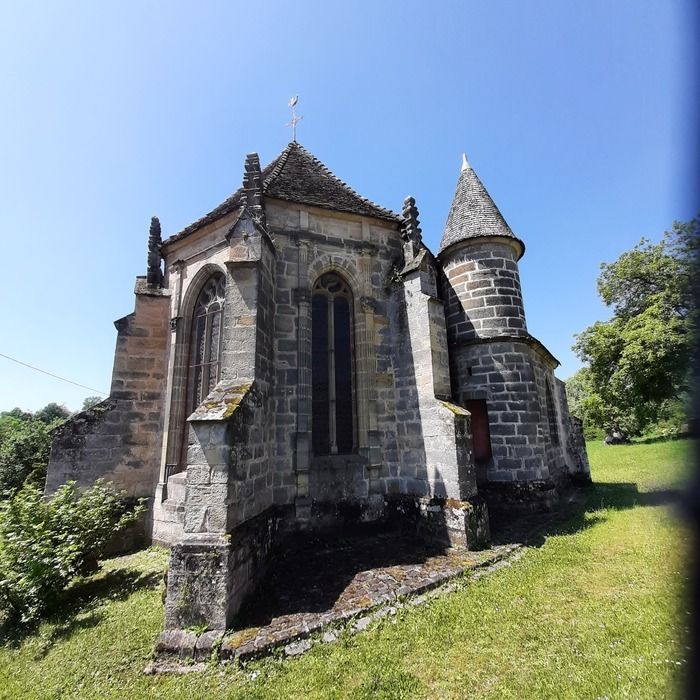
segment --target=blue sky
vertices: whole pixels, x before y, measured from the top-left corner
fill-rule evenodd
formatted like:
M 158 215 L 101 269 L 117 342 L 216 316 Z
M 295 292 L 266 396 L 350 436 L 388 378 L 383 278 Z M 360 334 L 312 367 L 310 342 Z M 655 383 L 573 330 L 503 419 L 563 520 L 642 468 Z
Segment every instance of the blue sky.
M 132 311 L 134 276 L 144 274 L 149 217 L 159 215 L 165 234 L 174 233 L 214 207 L 240 185 L 244 155 L 255 150 L 266 163 L 289 142 L 287 99 L 300 94 L 298 140 L 362 194 L 397 211 L 408 193 L 416 197 L 426 243 L 436 251 L 455 187 L 464 150 L 513 230 L 528 246 L 520 267 L 529 329 L 563 362 L 557 375 L 566 379 L 580 365 L 571 351 L 573 334 L 608 314 L 596 296 L 595 282 L 600 262 L 612 260 L 644 236 L 657 240 L 673 220 L 693 217 L 691 170 L 695 153 L 692 31 L 697 28 L 691 2 L 615 1 L 352 2 L 141 2 L 4 3 L 0 9 L 0 235 L 2 249 L 0 352 L 97 389 L 108 391 L 116 332 L 111 322 Z M 0 359 L 0 410 L 19 406 L 32 411 L 53 400 L 78 409 L 89 392 Z

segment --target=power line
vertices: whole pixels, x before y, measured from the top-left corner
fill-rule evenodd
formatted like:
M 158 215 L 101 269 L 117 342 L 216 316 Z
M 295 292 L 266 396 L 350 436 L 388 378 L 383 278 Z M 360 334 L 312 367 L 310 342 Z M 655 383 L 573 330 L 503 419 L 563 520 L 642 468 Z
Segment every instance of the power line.
M 103 396 L 108 396 L 107 392 L 100 391 L 82 384 L 73 381 L 47 371 L 26 363 L 4 354 L 0 352 L 0 357 L 3 357 L 16 363 L 60 380 L 94 392 Z

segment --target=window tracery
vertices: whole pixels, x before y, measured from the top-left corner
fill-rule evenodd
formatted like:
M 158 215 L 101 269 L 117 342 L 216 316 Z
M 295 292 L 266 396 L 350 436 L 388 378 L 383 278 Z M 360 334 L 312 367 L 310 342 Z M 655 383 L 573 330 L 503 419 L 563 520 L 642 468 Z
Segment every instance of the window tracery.
M 352 293 L 346 282 L 337 273 L 326 273 L 319 278 L 314 285 L 312 293 L 312 423 L 313 450 L 316 455 L 337 454 L 349 454 L 354 450 L 354 432 L 353 376 Z
M 194 411 L 214 387 L 220 378 L 223 316 L 225 285 L 225 276 L 221 273 L 215 273 L 204 285 L 197 299 L 194 310 L 190 338 L 189 391 L 189 411 Z

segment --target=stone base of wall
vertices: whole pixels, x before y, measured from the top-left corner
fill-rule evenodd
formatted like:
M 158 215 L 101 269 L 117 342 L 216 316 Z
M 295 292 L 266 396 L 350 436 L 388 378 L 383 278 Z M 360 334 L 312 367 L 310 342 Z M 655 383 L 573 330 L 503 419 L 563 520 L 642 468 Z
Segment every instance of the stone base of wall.
M 477 550 L 488 546 L 490 539 L 490 529 L 487 503 L 478 495 L 468 501 L 460 501 L 452 499 L 401 496 L 389 498 L 386 502 L 386 520 L 389 525 L 403 529 L 410 528 L 415 530 L 416 534 L 424 539 L 441 545 L 463 549 Z
M 304 529 L 315 529 L 352 528 L 361 524 L 380 520 L 384 514 L 384 498 L 378 494 L 366 498 L 354 500 L 326 501 L 311 500 L 310 517 L 304 524 Z
M 168 571 L 165 613 L 165 629 L 183 629 L 188 627 L 205 625 L 208 629 L 224 629 L 229 627 L 245 598 L 253 589 L 262 576 L 291 516 L 291 509 L 273 507 L 235 528 L 228 536 L 209 539 L 185 535 L 185 540 L 173 547 Z
M 510 514 L 514 515 L 531 512 L 538 512 L 552 510 L 559 502 L 559 492 L 553 480 L 534 480 L 523 482 L 506 482 L 490 481 L 480 486 L 480 493 L 486 501 L 491 512 L 495 514 Z

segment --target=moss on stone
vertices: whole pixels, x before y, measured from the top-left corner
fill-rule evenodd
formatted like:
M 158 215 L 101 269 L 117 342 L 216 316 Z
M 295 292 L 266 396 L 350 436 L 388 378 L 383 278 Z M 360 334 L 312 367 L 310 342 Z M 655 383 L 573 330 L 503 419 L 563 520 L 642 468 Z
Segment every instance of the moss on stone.
M 439 402 L 454 414 L 458 416 L 469 417 L 471 416 L 470 412 L 466 409 L 450 402 L 442 400 Z
M 253 640 L 260 629 L 259 627 L 251 627 L 238 631 L 223 640 L 222 647 L 223 648 L 234 650 Z

